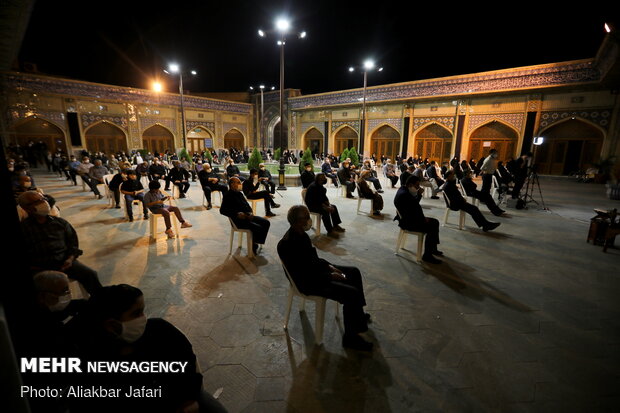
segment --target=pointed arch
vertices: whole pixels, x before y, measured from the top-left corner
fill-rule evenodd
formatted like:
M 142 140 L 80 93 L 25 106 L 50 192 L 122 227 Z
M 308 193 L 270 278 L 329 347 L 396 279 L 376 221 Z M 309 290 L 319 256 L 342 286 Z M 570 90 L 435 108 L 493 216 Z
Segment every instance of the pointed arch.
M 402 138 L 401 134 L 393 125 L 386 123 L 382 123 L 373 129 L 370 134 L 370 152 L 375 155 L 378 159 L 383 156 L 385 156 L 390 159 L 394 159 L 400 153 Z
M 175 141 L 173 132 L 166 126 L 160 123 L 156 123 L 143 130 L 142 137 L 143 149 L 153 153 L 164 153 L 166 150 L 174 152 L 175 148 Z
M 506 160 L 515 156 L 519 139 L 519 131 L 513 126 L 497 118 L 493 118 L 486 121 L 482 124 L 478 126 L 469 133 L 469 147 L 467 159 L 479 159 L 487 156 L 491 149 L 496 149 L 501 160 Z
M 436 161 L 440 163 L 446 162 L 450 160 L 452 144 L 454 137 L 452 131 L 443 124 L 432 121 L 426 123 L 418 128 L 413 135 L 413 151 L 415 156 L 420 156 L 423 158 L 428 158 Z
M 200 153 L 204 152 L 207 148 L 211 149 L 214 147 L 213 142 L 213 132 L 209 130 L 206 126 L 200 125 L 195 125 L 191 130 L 187 132 L 186 139 L 187 145 L 187 149 L 190 154 L 196 153 Z
M 334 143 L 334 153 L 339 155 L 345 150 L 353 147 L 357 148 L 359 140 L 359 133 L 351 125 L 347 124 L 343 124 L 336 129 L 332 134 L 332 138 Z
M 315 154 L 324 152 L 323 149 L 324 136 L 322 132 L 314 126 L 310 126 L 302 135 L 301 142 L 301 149 L 305 151 L 306 148 L 310 148 L 312 154 Z
M 274 149 L 278 149 L 274 146 L 276 145 L 275 139 L 276 135 L 276 131 L 275 130 L 281 119 L 280 116 L 275 116 L 270 119 L 270 120 L 267 125 L 267 138 L 268 140 L 267 145 L 268 147 Z
M 247 146 L 245 144 L 246 140 L 245 136 L 241 130 L 235 127 L 231 127 L 224 135 L 224 148 L 227 149 L 234 148 L 242 150 Z
M 36 115 L 32 115 L 15 122 L 12 126 L 15 135 L 16 143 L 25 146 L 30 140 L 35 141 L 40 141 L 44 143 L 48 150 L 53 152 L 59 149 L 67 153 L 66 137 L 66 133 L 62 126 L 53 121 L 47 119 Z
M 538 167 L 538 172 L 542 174 L 561 175 L 566 175 L 579 170 L 586 170 L 600 159 L 603 144 L 605 137 L 605 131 L 597 125 L 581 117 L 573 116 L 556 122 L 542 129 L 538 134 L 544 138 L 543 143 L 535 148 L 536 152 L 535 156 Z
M 86 148 L 91 152 L 102 152 L 108 154 L 120 152 L 125 152 L 128 150 L 127 139 L 127 132 L 117 125 L 111 122 L 104 120 L 100 120 L 87 127 L 83 133 Z

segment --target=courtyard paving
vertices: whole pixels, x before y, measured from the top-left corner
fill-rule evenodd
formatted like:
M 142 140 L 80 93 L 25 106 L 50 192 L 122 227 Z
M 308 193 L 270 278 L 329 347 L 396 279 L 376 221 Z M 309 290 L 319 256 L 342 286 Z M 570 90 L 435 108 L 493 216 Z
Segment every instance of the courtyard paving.
M 338 239 L 311 235 L 320 255 L 333 263 L 358 266 L 363 274 L 369 312 L 374 318 L 366 337 L 375 343 L 375 350 L 370 356 L 341 348 L 342 321 L 336 318 L 334 304 L 328 303 L 323 346 L 314 346 L 314 304 L 306 304 L 306 313 L 299 313 L 300 301 L 295 298 L 288 333 L 282 327 L 289 288 L 276 252 L 276 244 L 288 228 L 286 210 L 300 201 L 300 188 L 290 187 L 275 200 L 282 205 L 273 219 L 266 245 L 256 260 L 247 259 L 245 248 L 229 253 L 229 222 L 216 208 L 207 212 L 201 204 L 202 193 L 197 183 L 192 183 L 188 198 L 177 201 L 184 215 L 195 226 L 182 230 L 180 239 L 149 241 L 148 220 L 125 221 L 122 210 L 108 208 L 106 200 L 96 200 L 92 194 L 42 171 L 35 171 L 36 184 L 57 199 L 63 217 L 69 220 L 79 233 L 84 263 L 97 270 L 103 284 L 129 283 L 143 289 L 149 317 L 164 317 L 184 332 L 192 343 L 204 375 L 204 386 L 232 412 L 381 412 L 554 411 L 571 412 L 616 411 L 620 410 L 620 251 L 585 243 L 593 208 L 618 208 L 619 202 L 606 199 L 603 185 L 577 183 L 565 178 L 541 178 L 541 189 L 548 212 L 531 203 L 528 210 L 510 210 L 507 217 L 495 218 L 483 207 L 484 214 L 503 223 L 495 232 L 483 233 L 468 216 L 465 230 L 458 230 L 456 213 L 451 214 L 449 225 L 440 228 L 441 249 L 446 254 L 441 265 L 420 264 L 394 255 L 398 228 L 394 221 L 394 189 L 385 188 L 385 216 L 378 218 L 356 213 L 357 201 L 340 198 L 333 187 L 327 194 L 338 207 L 347 231 Z M 442 199 L 422 201 L 426 215 L 442 220 L 445 209 Z M 415 239 L 408 238 L 407 249 L 415 249 Z M 534 199 L 541 201 L 537 188 Z

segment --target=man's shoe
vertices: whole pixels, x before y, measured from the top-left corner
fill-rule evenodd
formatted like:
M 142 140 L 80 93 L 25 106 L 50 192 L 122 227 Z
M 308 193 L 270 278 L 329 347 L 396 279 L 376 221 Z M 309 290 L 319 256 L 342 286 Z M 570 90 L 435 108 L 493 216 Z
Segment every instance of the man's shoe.
M 346 348 L 355 350 L 360 351 L 371 352 L 373 348 L 373 343 L 368 342 L 360 336 L 356 334 L 349 335 L 345 334 L 342 341 L 342 346 Z
M 384 193 L 384 190 L 380 189 L 376 191 L 379 193 Z
M 498 227 L 501 223 L 490 223 L 482 227 L 484 232 L 487 232 L 492 230 Z
M 252 246 L 252 250 L 255 256 L 256 254 L 257 256 L 257 250 L 258 252 L 259 245 L 255 243 L 254 242 Z
M 208 210 L 212 209 L 212 205 L 210 204 L 208 204 L 205 208 Z
M 169 239 L 175 238 L 175 235 L 172 229 L 167 229 L 165 232 L 167 235 Z
M 499 210 L 492 213 L 496 216 L 502 216 L 506 211 L 503 210 Z
M 422 258 L 423 261 L 434 264 L 438 264 L 442 263 L 442 261 L 437 259 L 431 254 L 424 254 Z
M 381 212 L 379 211 L 374 211 L 373 214 L 375 216 L 381 216 Z
M 186 195 L 183 193 L 181 193 L 180 196 L 180 198 L 186 198 Z
M 187 221 L 185 221 L 181 224 L 181 228 L 188 228 L 193 226 L 192 224 Z
M 339 238 L 338 232 L 334 229 L 333 228 L 331 232 L 330 230 L 327 234 L 327 236 L 328 236 L 332 238 Z
M 439 197 L 437 196 L 431 196 L 431 199 L 439 199 Z
M 276 214 L 270 211 L 268 212 L 267 212 L 265 216 L 269 217 L 273 217 L 277 215 Z
M 146 220 L 149 218 L 148 214 L 144 214 L 143 218 Z
M 103 197 L 103 195 L 99 194 L 98 196 L 97 194 L 97 199 L 102 199 Z
M 272 205 L 272 208 L 278 208 L 282 205 L 275 203 L 276 204 Z
M 445 254 L 442 251 L 438 250 L 436 250 L 436 251 L 431 254 L 433 255 L 442 256 Z
M 347 195 L 346 198 L 351 199 L 356 199 L 356 197 L 352 195 Z
M 120 209 L 121 208 L 120 205 L 116 205 L 115 208 L 116 209 Z
M 133 222 L 133 217 L 130 217 L 128 218 L 129 222 Z
M 346 230 L 346 229 L 341 227 L 340 225 L 336 225 L 333 229 L 336 231 L 341 232 L 345 232 Z

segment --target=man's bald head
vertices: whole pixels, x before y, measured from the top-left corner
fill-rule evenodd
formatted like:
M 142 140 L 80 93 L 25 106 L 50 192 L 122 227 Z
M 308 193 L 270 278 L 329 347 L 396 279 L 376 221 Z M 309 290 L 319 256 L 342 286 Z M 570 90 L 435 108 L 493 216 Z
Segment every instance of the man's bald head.
M 44 200 L 44 198 L 39 192 L 33 191 L 27 191 L 19 195 L 18 199 L 18 203 L 24 210 L 28 210 L 30 208 L 35 204 Z

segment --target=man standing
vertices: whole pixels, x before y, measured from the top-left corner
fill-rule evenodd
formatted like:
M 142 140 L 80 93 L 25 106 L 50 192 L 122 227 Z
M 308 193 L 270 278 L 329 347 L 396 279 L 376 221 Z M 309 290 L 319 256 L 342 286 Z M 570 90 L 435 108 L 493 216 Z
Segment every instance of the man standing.
M 97 272 L 79 262 L 77 258 L 84 252 L 79 248 L 79 243 L 76 231 L 64 218 L 50 216 L 51 209 L 44 196 L 36 191 L 27 191 L 18 198 L 19 205 L 30 215 L 21 222 L 21 228 L 24 235 L 25 249 L 29 253 L 28 262 L 33 273 L 45 270 L 52 270 L 64 272 L 71 278 L 80 282 L 90 294 L 102 286 L 98 278 Z
M 424 190 L 420 185 L 420 180 L 418 176 L 413 175 L 407 179 L 406 185 L 399 188 L 394 199 L 394 204 L 397 210 L 398 214 L 395 219 L 399 221 L 399 227 L 407 231 L 422 232 L 426 234 L 425 241 L 425 250 L 422 259 L 426 262 L 437 264 L 442 263 L 432 255 L 443 255 L 443 252 L 436 249 L 439 242 L 438 231 L 439 233 L 439 221 L 434 218 L 428 218 L 424 216 L 420 203 Z
M 484 160 L 480 168 L 480 172 L 482 175 L 482 185 L 481 192 L 485 193 L 490 195 L 490 193 L 492 186 L 492 182 L 493 176 L 497 168 L 497 164 L 498 154 L 496 149 L 491 149 L 488 156 Z
M 521 190 L 524 184 L 528 174 L 529 160 L 533 154 L 531 152 L 527 152 L 515 161 L 514 169 L 513 174 L 515 183 L 512 192 L 512 198 L 514 199 L 518 198 Z
M 338 301 L 343 304 L 344 332 L 342 343 L 343 347 L 363 351 L 372 351 L 373 344 L 363 339 L 359 334 L 368 330 L 369 314 L 363 312 L 363 308 L 366 304 L 361 274 L 358 268 L 334 265 L 323 259 L 319 258 L 316 250 L 306 232 L 310 228 L 312 223 L 308 209 L 304 206 L 299 205 L 291 207 L 287 217 L 290 227 L 277 246 L 278 254 L 294 283 L 301 293 L 308 295 L 315 295 Z
M 222 204 L 220 210 L 220 214 L 224 215 L 230 218 L 237 227 L 241 229 L 249 229 L 252 233 L 253 245 L 252 247 L 255 255 L 259 244 L 264 244 L 270 227 L 270 222 L 265 218 L 254 216 L 251 208 L 241 191 L 242 187 L 241 181 L 236 177 L 231 177 L 229 181 L 230 190 L 223 196 Z

